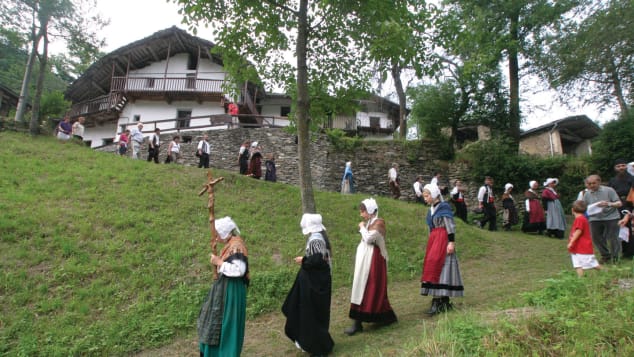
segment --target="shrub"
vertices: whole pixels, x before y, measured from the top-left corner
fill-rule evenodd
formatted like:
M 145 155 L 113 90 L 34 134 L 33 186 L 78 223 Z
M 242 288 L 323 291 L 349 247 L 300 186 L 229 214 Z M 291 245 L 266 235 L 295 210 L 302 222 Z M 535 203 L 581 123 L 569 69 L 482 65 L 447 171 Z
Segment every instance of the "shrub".
M 611 176 L 613 172 L 613 164 L 616 159 L 621 158 L 628 160 L 632 159 L 631 147 L 634 140 L 634 113 L 627 117 L 622 119 L 609 122 L 604 125 L 601 133 L 592 143 L 593 150 L 592 159 L 592 170 L 605 178 Z

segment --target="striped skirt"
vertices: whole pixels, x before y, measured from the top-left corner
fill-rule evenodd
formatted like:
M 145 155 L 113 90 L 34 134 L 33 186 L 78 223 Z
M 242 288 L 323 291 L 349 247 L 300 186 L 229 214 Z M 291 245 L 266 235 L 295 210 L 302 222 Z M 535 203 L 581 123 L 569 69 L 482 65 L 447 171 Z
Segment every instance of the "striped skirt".
M 464 289 L 456 253 L 446 255 L 445 262 L 441 272 L 439 282 L 429 282 L 423 281 L 421 284 L 421 295 L 443 296 L 454 297 L 460 297 L 464 296 Z

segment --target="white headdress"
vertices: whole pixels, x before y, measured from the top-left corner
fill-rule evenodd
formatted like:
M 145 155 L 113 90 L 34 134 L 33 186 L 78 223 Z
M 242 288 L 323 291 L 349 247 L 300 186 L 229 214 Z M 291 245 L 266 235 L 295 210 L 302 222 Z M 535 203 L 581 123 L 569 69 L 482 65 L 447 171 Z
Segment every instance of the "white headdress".
M 377 214 L 378 216 L 378 206 L 376 202 L 373 198 L 369 198 L 362 201 L 362 202 L 366 208 L 366 211 L 370 214 Z
M 215 227 L 221 239 L 225 240 L 234 230 L 239 234 L 240 232 L 235 222 L 228 216 L 220 219 L 215 220 Z
M 511 190 L 514 186 L 510 183 L 506 183 L 504 187 L 505 187 L 505 191 L 509 191 L 510 188 Z
M 303 215 L 300 224 L 302 231 L 304 235 L 311 233 L 316 233 L 327 230 L 322 223 L 322 216 L 319 214 L 311 214 L 307 213 Z
M 423 188 L 424 191 L 428 191 L 433 199 L 435 199 L 439 197 L 441 193 L 439 188 L 437 185 L 433 184 L 426 184 Z
M 537 184 L 537 181 L 533 180 L 529 182 L 529 188 L 532 188 L 534 184 Z
M 555 183 L 556 186 L 558 183 L 558 179 L 556 178 L 547 178 L 543 185 L 545 186 L 543 187 L 545 187 L 552 183 Z

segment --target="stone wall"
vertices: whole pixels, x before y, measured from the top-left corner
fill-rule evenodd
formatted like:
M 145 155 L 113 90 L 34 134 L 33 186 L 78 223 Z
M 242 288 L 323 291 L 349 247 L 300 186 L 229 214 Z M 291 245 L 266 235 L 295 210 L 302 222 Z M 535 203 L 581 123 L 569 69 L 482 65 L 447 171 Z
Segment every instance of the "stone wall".
M 468 168 L 464 163 L 449 163 L 438 159 L 442 150 L 431 142 L 425 142 L 421 151 L 416 153 L 408 153 L 406 148 L 400 142 L 386 141 L 377 141 L 365 142 L 362 147 L 353 151 L 337 150 L 323 134 L 313 134 L 311 142 L 311 167 L 313 183 L 316 189 L 328 191 L 339 191 L 346 161 L 351 161 L 356 185 L 356 192 L 372 195 L 390 196 L 387 173 L 393 162 L 398 163 L 401 180 L 402 200 L 414 201 L 414 194 L 412 186 L 418 175 L 423 175 L 425 183 L 429 182 L 434 171 L 439 171 L 442 175 L 439 185 L 452 187 L 454 179 L 461 178 L 468 188 L 467 202 L 470 208 L 477 207 L 475 199 L 480 183 L 470 183 L 463 179 Z M 239 129 L 207 131 L 211 148 L 210 167 L 231 171 L 238 172 L 238 149 L 244 140 L 258 141 L 265 157 L 272 152 L 275 156 L 278 182 L 295 185 L 299 184 L 296 137 L 282 129 L 249 129 Z M 186 140 L 181 145 L 182 165 L 197 166 L 198 158 L 194 155 L 198 142 L 202 136 L 202 132 L 188 132 L 180 135 Z M 162 134 L 159 159 L 164 162 L 169 142 L 174 134 Z M 141 157 L 147 159 L 147 138 L 142 148 Z M 114 151 L 116 146 L 108 146 L 97 150 Z M 263 161 L 263 175 L 265 169 Z

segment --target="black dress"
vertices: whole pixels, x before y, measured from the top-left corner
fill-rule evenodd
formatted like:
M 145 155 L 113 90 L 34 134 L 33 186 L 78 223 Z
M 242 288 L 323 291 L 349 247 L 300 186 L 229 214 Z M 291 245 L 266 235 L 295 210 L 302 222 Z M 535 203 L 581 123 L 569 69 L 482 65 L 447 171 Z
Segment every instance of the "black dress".
M 331 272 L 329 262 L 329 252 L 327 240 L 321 233 L 314 233 L 309 237 L 306 252 L 294 283 L 282 307 L 282 311 L 286 317 L 285 334 L 303 350 L 314 355 L 327 355 L 333 350 L 334 342 L 329 333 L 331 295 Z

